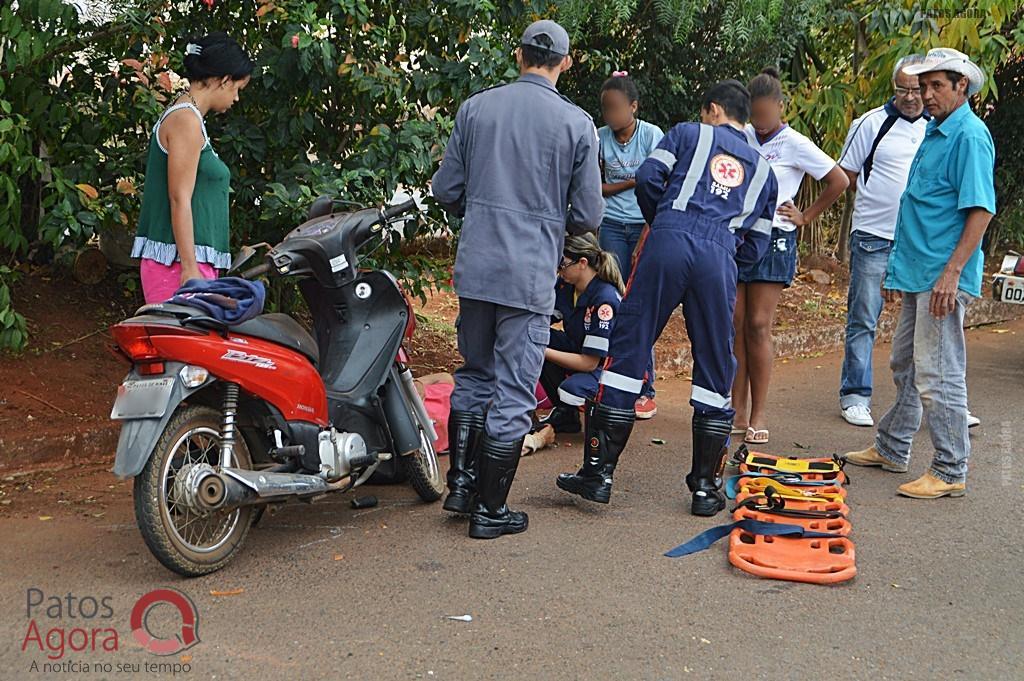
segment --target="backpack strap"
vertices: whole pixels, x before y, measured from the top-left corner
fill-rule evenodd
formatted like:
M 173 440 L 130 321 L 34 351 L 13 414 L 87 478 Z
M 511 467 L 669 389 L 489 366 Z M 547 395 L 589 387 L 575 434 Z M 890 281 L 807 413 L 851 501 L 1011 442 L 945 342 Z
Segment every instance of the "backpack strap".
M 863 166 L 864 180 L 865 186 L 868 181 L 873 164 L 874 155 L 881 141 L 884 137 L 891 129 L 900 117 L 899 115 L 892 115 L 890 114 L 883 123 L 875 137 L 869 153 L 865 159 Z

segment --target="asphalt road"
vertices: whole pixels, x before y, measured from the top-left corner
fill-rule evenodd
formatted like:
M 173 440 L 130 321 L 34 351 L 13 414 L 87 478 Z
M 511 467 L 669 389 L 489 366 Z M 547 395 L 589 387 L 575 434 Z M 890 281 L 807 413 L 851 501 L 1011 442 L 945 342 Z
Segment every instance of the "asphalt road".
M 931 454 L 926 434 L 918 439 L 909 475 L 855 469 L 849 493 L 859 576 L 835 587 L 756 579 L 728 565 L 724 543 L 700 554 L 670 560 L 661 553 L 713 524 L 689 515 L 682 480 L 689 458 L 689 384 L 680 378 L 659 382 L 659 417 L 638 427 L 618 471 L 610 507 L 575 501 L 554 487 L 553 477 L 578 465 L 579 441 L 523 460 L 511 503 L 531 514 L 529 532 L 484 543 L 466 538 L 466 523 L 416 501 L 408 487 L 374 488 L 381 506 L 354 512 L 345 497 L 286 508 L 254 529 L 242 554 L 227 569 L 206 578 L 181 580 L 152 560 L 134 526 L 128 494 L 101 518 L 12 519 L 0 525 L 0 678 L 426 679 L 999 679 L 1024 678 L 1021 504 L 1024 480 L 1018 451 L 1024 376 L 1024 321 L 970 331 L 969 401 L 984 423 L 975 435 L 967 497 L 920 502 L 894 496 L 896 486 L 922 473 Z M 777 364 L 769 453 L 828 454 L 870 444 L 873 431 L 848 426 L 837 415 L 838 354 Z M 139 596 L 158 586 L 172 586 L 193 598 L 198 610 L 200 643 L 179 656 L 159 658 L 139 649 L 130 638 L 129 612 Z M 47 656 L 32 640 L 21 650 L 33 620 L 43 634 L 52 627 L 115 628 L 120 649 L 106 653 L 101 633 L 95 650 L 69 651 L 58 662 L 80 665 L 57 673 L 43 671 Z M 108 599 L 112 617 L 50 619 L 42 608 L 26 612 L 31 588 L 60 597 Z M 876 417 L 893 396 L 885 346 L 876 356 Z M 169 605 L 152 611 L 150 628 L 159 633 L 173 626 Z M 146 663 L 182 664 L 177 674 L 146 671 Z M 114 671 L 96 673 L 95 664 L 110 663 Z M 446 618 L 471 614 L 470 623 Z

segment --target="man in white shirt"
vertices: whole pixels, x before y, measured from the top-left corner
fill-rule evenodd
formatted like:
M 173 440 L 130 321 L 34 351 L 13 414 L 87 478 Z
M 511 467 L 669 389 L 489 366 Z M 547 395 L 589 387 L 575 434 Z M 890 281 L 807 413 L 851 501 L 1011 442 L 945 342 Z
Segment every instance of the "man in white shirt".
M 923 61 L 923 55 L 911 55 L 898 60 L 893 73 L 894 96 L 885 104 L 866 113 L 854 121 L 847 136 L 839 163 L 850 179 L 849 191 L 856 194 L 850 242 L 850 277 L 845 349 L 840 392 L 840 404 L 844 420 L 856 426 L 874 426 L 870 408 L 872 389 L 872 356 L 876 327 L 883 305 L 881 287 L 892 245 L 901 197 L 907 184 L 911 163 L 924 137 L 929 116 L 924 110 L 917 77 L 904 73 L 903 68 Z

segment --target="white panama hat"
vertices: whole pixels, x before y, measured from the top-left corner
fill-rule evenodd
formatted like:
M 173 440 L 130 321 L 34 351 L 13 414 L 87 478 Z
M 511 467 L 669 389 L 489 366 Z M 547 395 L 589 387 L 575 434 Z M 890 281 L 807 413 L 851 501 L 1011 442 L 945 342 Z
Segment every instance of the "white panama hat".
M 923 62 L 903 67 L 902 70 L 909 75 L 917 75 L 937 71 L 950 71 L 962 74 L 968 78 L 969 82 L 967 93 L 969 97 L 979 92 L 985 81 L 985 76 L 982 70 L 964 54 L 951 48 L 935 48 L 928 51 Z

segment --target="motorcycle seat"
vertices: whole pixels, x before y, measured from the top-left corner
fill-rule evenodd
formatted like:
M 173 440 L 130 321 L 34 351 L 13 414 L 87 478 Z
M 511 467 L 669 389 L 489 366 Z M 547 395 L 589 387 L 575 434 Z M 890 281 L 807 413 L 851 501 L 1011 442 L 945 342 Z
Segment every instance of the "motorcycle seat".
M 296 350 L 308 358 L 316 366 L 319 362 L 319 351 L 316 341 L 304 328 L 288 315 L 280 313 L 266 313 L 241 323 L 228 326 L 209 317 L 195 318 L 198 312 L 201 316 L 203 312 L 191 306 L 166 303 L 144 305 L 137 311 L 137 315 L 155 315 L 173 317 L 179 320 L 192 320 L 202 326 L 210 325 L 233 333 L 251 336 L 272 342 Z
M 263 339 L 295 350 L 306 356 L 315 366 L 319 361 L 319 351 L 316 341 L 304 328 L 288 315 L 281 313 L 267 313 L 230 327 L 230 332 L 234 334 L 241 334 Z

